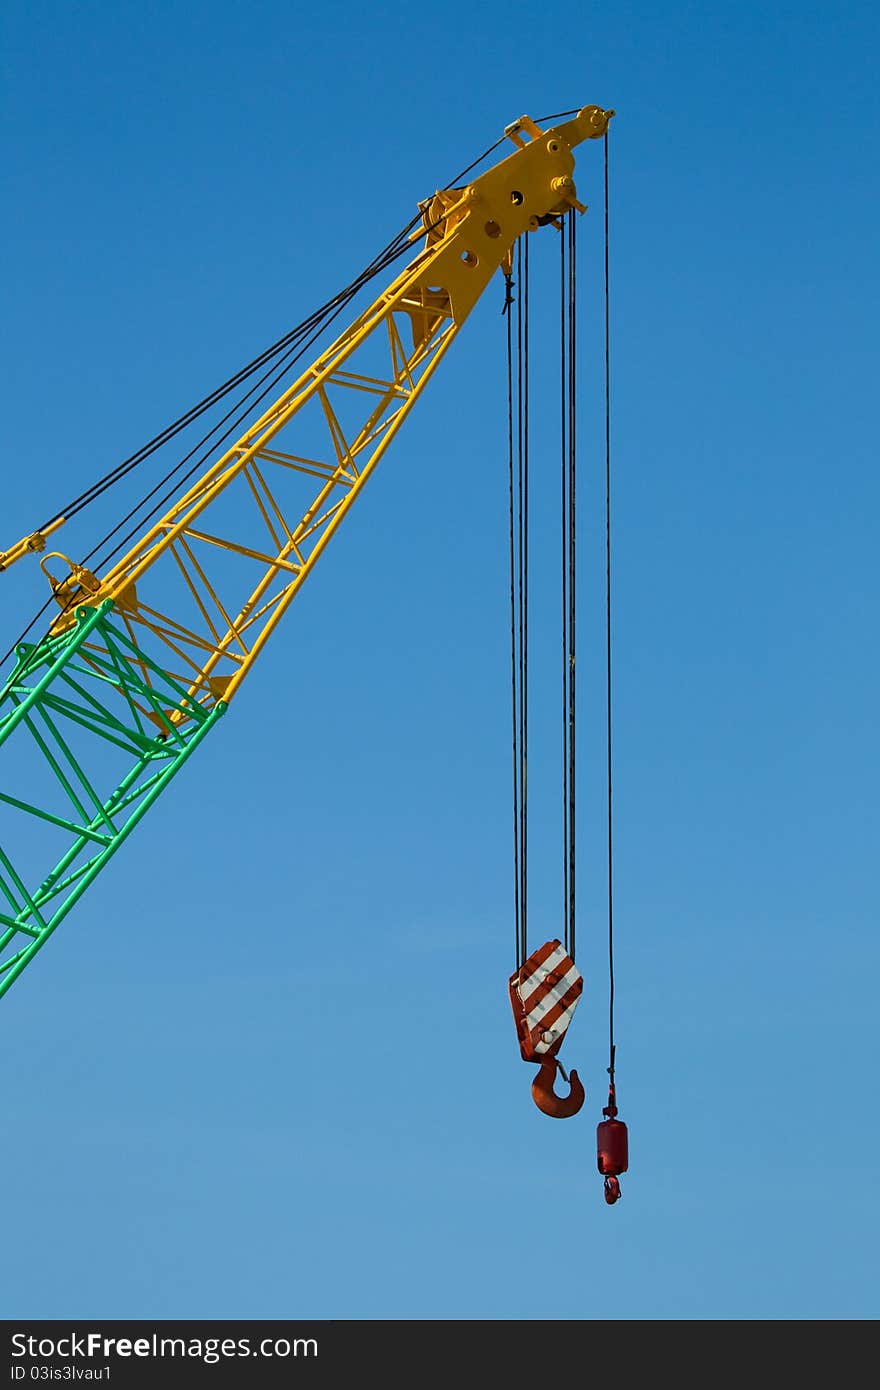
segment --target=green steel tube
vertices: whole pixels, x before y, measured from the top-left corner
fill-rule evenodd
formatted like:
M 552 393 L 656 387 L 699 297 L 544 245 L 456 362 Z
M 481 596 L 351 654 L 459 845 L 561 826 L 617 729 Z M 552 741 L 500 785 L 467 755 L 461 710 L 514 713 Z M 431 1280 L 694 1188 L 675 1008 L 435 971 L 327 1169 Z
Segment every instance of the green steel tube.
M 112 600 L 106 600 L 97 608 L 92 610 L 86 619 L 81 620 L 72 639 L 66 643 L 60 655 L 52 664 L 37 684 L 4 722 L 0 723 L 0 746 L 4 743 L 12 731 L 36 702 L 69 659 L 71 654 L 79 648 L 101 620 L 113 606 Z
M 24 949 L 16 963 L 0 977 L 0 998 L 7 991 L 60 924 L 90 884 L 139 822 L 150 807 L 226 710 L 226 703 L 219 702 L 195 731 L 189 741 L 135 809 L 129 819 L 106 849 L 92 861 L 92 866 L 48 923 L 39 938 Z M 41 688 L 45 688 L 46 681 L 42 681 Z

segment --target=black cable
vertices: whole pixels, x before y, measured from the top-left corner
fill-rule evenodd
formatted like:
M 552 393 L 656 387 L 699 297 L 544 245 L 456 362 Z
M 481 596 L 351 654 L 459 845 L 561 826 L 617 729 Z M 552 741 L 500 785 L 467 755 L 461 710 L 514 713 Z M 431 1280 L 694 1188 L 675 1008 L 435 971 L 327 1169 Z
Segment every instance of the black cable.
M 520 292 L 517 299 L 516 350 L 517 372 L 516 408 L 517 504 L 517 520 L 518 592 L 517 596 L 518 730 L 519 754 L 518 760 L 520 859 L 519 865 L 520 881 L 520 936 L 519 953 L 520 965 L 526 958 L 526 925 L 527 913 L 525 899 L 524 839 L 523 734 L 523 513 L 522 507 L 523 489 L 522 344 L 522 324 L 524 287 L 522 261 L 522 241 L 518 240 L 516 250 L 516 268 Z
M 180 471 L 198 449 L 208 442 L 256 390 L 275 373 L 272 385 L 282 377 L 287 367 L 301 358 L 308 349 L 368 282 L 387 268 L 409 248 L 409 242 L 401 243 L 407 232 L 404 228 L 358 277 L 312 315 L 291 335 L 292 341 L 284 354 L 231 409 L 164 476 L 90 551 L 83 563 L 92 558 L 108 540 L 120 530 L 156 493 Z M 264 391 L 237 420 L 242 421 L 265 396 Z M 209 454 L 230 435 L 228 431 L 212 443 Z M 141 519 L 139 526 L 156 512 L 155 508 Z M 187 480 L 193 474 L 191 469 L 177 484 Z
M 416 214 L 358 276 L 344 289 L 327 301 L 304 320 L 163 430 L 152 439 L 53 515 L 39 530 L 45 529 L 58 519 L 70 519 L 201 416 L 266 363 L 285 351 L 294 342 L 303 338 L 316 326 L 323 323 L 340 304 L 348 303 L 356 292 L 410 248 L 409 235 L 419 222 L 422 214 Z
M 529 686 L 528 667 L 529 645 L 528 623 L 529 609 L 529 328 L 529 237 L 520 237 L 523 264 L 520 298 L 523 306 L 520 404 L 522 424 L 521 465 L 522 487 L 522 536 L 521 545 L 523 586 L 522 591 L 522 684 L 521 691 L 522 713 L 522 734 L 521 751 L 522 773 L 521 808 L 522 828 L 521 840 L 522 858 L 522 953 L 524 961 L 528 954 L 528 786 L 527 782 L 528 762 L 528 708 Z
M 561 594 L 562 678 L 562 721 L 563 844 L 563 909 L 565 950 L 570 954 L 570 919 L 568 885 L 568 870 L 569 860 L 568 837 L 568 696 L 569 681 L 567 571 L 568 553 L 567 518 L 568 512 L 567 397 L 566 262 L 566 236 L 559 237 L 560 247 L 560 432 L 561 450 Z
M 512 765 L 513 795 L 514 898 L 515 914 L 515 958 L 517 966 L 521 965 L 520 880 L 518 771 L 517 682 L 516 606 L 515 585 L 516 574 L 515 557 L 515 500 L 514 467 L 513 384 L 512 318 L 509 312 L 512 284 L 512 274 L 507 272 L 507 378 L 508 416 L 509 528 L 510 612 Z
M 605 339 L 605 511 L 606 533 L 606 613 L 607 791 L 607 847 L 609 994 L 609 1074 L 612 1087 L 615 1079 L 614 1000 L 615 990 L 614 965 L 613 910 L 612 769 L 612 666 L 611 583 L 611 426 L 610 348 L 609 199 L 609 155 L 607 130 L 604 139 L 604 317 Z
M 415 219 L 400 231 L 353 282 L 314 313 L 280 342 L 293 340 L 293 345 L 281 359 L 281 366 L 276 362 L 218 423 L 177 463 L 163 477 L 81 561 L 84 566 L 126 523 L 139 513 L 146 502 L 178 473 L 183 466 L 247 400 L 262 383 L 272 378 L 268 388 L 238 416 L 234 425 L 211 444 L 208 455 L 232 433 L 234 429 L 266 395 L 293 362 L 297 360 L 336 317 L 366 283 L 384 270 L 409 249 L 408 232 L 419 219 Z M 110 558 L 158 511 L 183 482 L 187 481 L 207 459 L 204 455 L 176 484 L 172 493 L 167 495 L 145 516 L 141 517 L 137 525 L 111 553 Z M 54 602 L 51 597 L 34 616 L 0 660 L 0 668 L 10 658 Z M 89 500 L 93 500 L 109 487 L 114 479 L 106 481 L 111 475 L 106 476 L 90 489 Z M 177 423 L 169 428 L 161 442 L 167 442 L 185 426 Z M 277 350 L 277 344 L 253 361 L 264 364 Z M 185 423 L 192 423 L 204 410 L 195 406 Z M 250 372 L 243 368 L 231 382 L 240 384 Z M 131 471 L 137 464 L 129 461 L 113 471 L 120 475 L 119 470 Z M 139 462 L 155 449 L 148 445 L 139 452 Z M 212 404 L 229 391 L 219 387 Z M 57 515 L 71 515 L 69 510 Z
M 59 519 L 70 519 L 186 428 L 266 363 L 281 353 L 296 339 L 303 336 L 330 311 L 352 287 L 348 286 L 260 354 L 126 459 L 104 475 L 55 514 L 38 529 L 43 530 Z M 359 287 L 375 274 L 389 253 L 401 254 L 406 247 L 402 243 L 419 220 L 418 214 L 352 283 Z
M 568 675 L 569 713 L 568 824 L 569 846 L 568 891 L 570 956 L 574 959 L 576 943 L 576 391 L 576 213 L 571 211 L 568 218 L 568 528 Z
M 161 510 L 176 494 L 183 483 L 189 480 L 217 449 L 219 445 L 226 441 L 281 380 L 291 365 L 300 360 L 348 304 L 362 286 L 358 283 L 343 292 L 335 309 L 318 323 L 307 338 L 294 344 L 279 362 L 274 364 L 217 424 L 158 482 L 114 528 L 103 537 L 86 557 L 86 562 L 131 519 L 135 516 L 157 491 L 174 477 L 195 452 L 211 439 L 210 445 L 191 468 L 174 482 L 174 486 L 150 511 L 139 517 L 137 524 L 110 553 L 102 557 L 96 568 L 104 568 L 134 536 L 141 527 Z M 396 252 L 377 265 L 372 275 L 380 273 L 400 254 Z M 237 414 L 230 428 L 217 438 L 211 438 L 233 414 Z M 249 396 L 268 380 L 268 385 L 253 401 L 242 409 Z
M 438 191 L 445 192 L 457 187 L 466 176 L 501 145 L 502 145 L 507 137 L 503 136 L 498 139 L 464 169 Z
M 311 338 L 305 343 L 299 352 L 285 355 L 280 364 L 273 366 L 192 449 L 161 478 L 154 486 L 97 544 L 87 555 L 83 563 L 89 560 L 131 520 L 139 514 L 144 506 L 167 484 L 174 480 L 173 487 L 147 512 L 139 516 L 136 524 L 111 551 L 96 562 L 96 569 L 105 568 L 146 523 L 161 511 L 177 494 L 181 486 L 189 480 L 233 433 L 285 374 L 289 366 L 301 357 L 315 339 Z M 207 443 L 208 447 L 185 474 L 176 477 L 182 467 Z M 243 405 L 253 393 L 268 380 L 268 387 L 248 405 Z M 236 418 L 224 433 L 215 438 L 216 433 L 234 414 Z M 325 325 L 321 324 L 315 332 L 322 332 Z
M 505 308 L 507 320 L 509 538 L 511 691 L 513 787 L 515 934 L 517 966 L 521 966 L 528 956 L 528 786 L 527 782 L 528 748 L 529 438 L 529 245 L 520 238 L 516 250 L 516 272 L 520 291 L 516 303 L 516 385 L 514 389 L 514 354 L 511 306 L 512 272 L 507 272 Z
M 287 354 L 280 365 L 272 367 L 242 399 L 163 477 L 81 561 L 84 566 L 90 561 L 100 547 L 121 530 L 164 485 L 169 482 L 180 469 L 202 445 L 211 440 L 210 447 L 183 476 L 175 481 L 174 485 L 149 512 L 139 518 L 137 523 L 95 568 L 102 568 L 136 535 L 138 531 L 170 501 L 184 483 L 200 469 L 219 445 L 231 436 L 247 416 L 271 391 L 288 369 L 313 343 L 315 339 L 345 306 L 345 300 L 328 320 L 324 321 L 294 355 Z M 52 605 L 54 599 L 50 597 L 0 660 L 0 668 L 8 660 Z M 241 404 L 266 380 L 270 383 L 257 399 L 240 412 Z M 240 411 L 228 430 L 216 440 L 211 438 L 216 432 L 236 411 Z
M 463 179 L 485 159 L 498 148 L 503 145 L 508 137 L 504 135 L 498 139 L 464 169 L 446 184 L 441 191 L 447 191 L 458 186 Z M 570 116 L 577 115 L 581 108 L 573 108 L 573 109 L 534 118 L 538 125 L 548 121 L 555 120 Z
M 16 640 L 0 660 L 0 669 L 5 664 L 9 657 L 16 653 L 18 648 L 43 616 L 51 609 L 55 601 L 53 593 L 50 596 Z M 4 698 L 8 687 L 8 681 L 0 689 L 0 699 Z
M 561 119 L 565 117 L 577 115 L 581 108 L 573 108 L 573 109 L 556 113 L 553 113 L 535 118 L 537 124 L 553 120 Z
M 172 479 L 199 448 L 212 439 L 210 447 L 150 512 L 140 517 L 137 524 L 100 564 L 105 564 L 173 497 L 181 484 L 189 480 L 221 442 L 225 441 L 277 383 L 292 363 L 299 359 L 367 282 L 383 271 L 409 249 L 408 228 L 404 228 L 353 282 L 287 336 L 294 339 L 293 345 L 282 358 L 280 365 L 276 362 L 221 420 L 179 461 L 154 486 L 88 553 L 81 562 L 85 566 L 103 545 L 123 528 L 162 487 Z M 1 668 L 53 604 L 51 597 L 34 616 L 0 660 Z M 238 414 L 231 428 L 217 439 L 212 438 L 221 427 L 266 380 L 270 384 L 244 411 Z M 96 485 L 95 497 L 107 488 Z M 417 222 L 416 218 L 409 225 L 409 229 Z M 267 360 L 268 350 L 261 360 Z
M 528 459 L 528 421 L 529 247 L 527 238 L 520 238 L 517 244 L 517 262 L 520 293 L 517 303 L 517 447 L 518 469 L 518 549 L 519 724 L 520 850 L 520 924 L 521 930 L 520 957 L 523 962 L 528 956 L 528 787 L 527 783 L 528 735 L 528 495 L 529 488 Z

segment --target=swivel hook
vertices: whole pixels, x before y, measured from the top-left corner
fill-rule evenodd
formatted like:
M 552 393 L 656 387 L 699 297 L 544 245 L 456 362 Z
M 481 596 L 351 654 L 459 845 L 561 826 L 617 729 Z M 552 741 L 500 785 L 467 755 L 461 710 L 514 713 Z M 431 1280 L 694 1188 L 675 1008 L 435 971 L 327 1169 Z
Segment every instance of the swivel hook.
M 531 1085 L 531 1093 L 536 1106 L 546 1115 L 556 1118 L 566 1118 L 575 1115 L 583 1106 L 585 1098 L 585 1091 L 576 1071 L 572 1070 L 568 1077 L 562 1065 L 555 1056 L 547 1055 L 541 1062 L 538 1072 Z M 567 1097 L 559 1097 L 554 1090 L 557 1068 L 570 1083 L 570 1091 Z

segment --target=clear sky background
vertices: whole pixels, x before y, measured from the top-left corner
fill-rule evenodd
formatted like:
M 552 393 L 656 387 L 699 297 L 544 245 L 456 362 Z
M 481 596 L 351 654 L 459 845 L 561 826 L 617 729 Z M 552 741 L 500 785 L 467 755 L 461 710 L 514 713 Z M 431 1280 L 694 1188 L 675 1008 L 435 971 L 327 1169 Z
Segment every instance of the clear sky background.
M 493 286 L 223 724 L 0 1007 L 3 1079 L 0 1313 L 8 1317 L 839 1319 L 876 1317 L 877 683 L 876 460 L 878 9 L 869 3 L 590 3 L 551 12 L 524 5 L 67 3 L 9 0 L 3 22 L 4 451 L 0 546 L 10 544 L 347 282 L 432 191 L 495 139 L 510 119 L 596 102 L 618 108 L 612 136 L 619 1085 L 633 1161 L 619 1206 L 604 1206 L 593 1130 L 604 1099 L 607 981 L 604 939 L 600 345 L 601 147 L 580 148 L 577 189 L 593 209 L 581 226 L 580 951 L 587 989 L 564 1051 L 589 1090 L 581 1116 L 557 1125 L 533 1108 L 505 997 L 513 950 L 507 629 L 505 415 L 501 288 Z M 532 819 L 534 944 L 561 931 L 554 300 L 541 309 L 541 265 L 557 266 L 553 232 L 534 237 L 535 404 Z M 11 641 L 44 594 L 36 564 L 0 577 L 0 636 Z M 60 548 L 83 554 L 101 519 L 71 526 Z

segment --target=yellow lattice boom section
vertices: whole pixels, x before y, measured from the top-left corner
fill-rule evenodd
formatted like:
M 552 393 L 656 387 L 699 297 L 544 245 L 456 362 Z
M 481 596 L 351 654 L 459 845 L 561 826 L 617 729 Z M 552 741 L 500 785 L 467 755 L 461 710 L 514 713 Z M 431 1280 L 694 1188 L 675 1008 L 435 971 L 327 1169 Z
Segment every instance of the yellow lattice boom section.
M 73 623 L 76 606 L 111 600 L 133 643 L 187 690 L 190 699 L 206 710 L 231 699 L 412 409 L 488 282 L 500 268 L 508 269 L 516 239 L 574 208 L 584 211 L 574 189 L 572 148 L 582 140 L 604 136 L 612 112 L 591 105 L 569 121 L 546 132 L 525 116 L 506 129 L 514 152 L 462 189 L 445 190 L 423 204 L 424 244 L 411 263 L 238 440 L 100 577 L 76 565 L 54 588 L 61 609 L 52 630 L 59 634 Z M 4 564 L 45 547 L 45 537 L 37 532 L 0 557 Z M 176 722 L 190 718 L 180 707 L 168 715 Z M 145 663 L 140 676 L 151 685 L 151 673 Z

